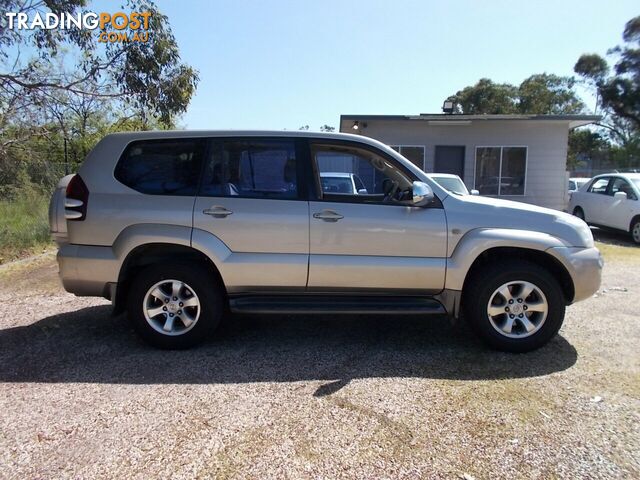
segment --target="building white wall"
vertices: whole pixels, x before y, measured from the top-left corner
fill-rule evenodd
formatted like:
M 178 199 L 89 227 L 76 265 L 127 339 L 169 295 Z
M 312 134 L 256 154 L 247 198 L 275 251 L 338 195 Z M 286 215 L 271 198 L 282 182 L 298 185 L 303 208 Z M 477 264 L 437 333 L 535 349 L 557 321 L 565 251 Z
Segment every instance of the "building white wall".
M 566 168 L 567 146 L 569 126 L 567 121 L 549 120 L 513 120 L 509 121 L 489 120 L 475 120 L 468 124 L 460 125 L 444 124 L 434 125 L 422 120 L 366 120 L 367 126 L 363 128 L 361 120 L 359 133 L 379 140 L 390 145 L 425 145 L 425 172 L 433 172 L 435 151 L 437 145 L 465 146 L 465 154 L 464 181 L 470 189 L 474 188 L 475 160 L 475 150 L 477 146 L 526 146 L 528 150 L 525 196 L 500 196 L 504 198 L 557 209 L 565 209 L 566 191 Z M 353 121 L 344 120 L 340 130 L 347 133 L 355 133 L 351 128 Z

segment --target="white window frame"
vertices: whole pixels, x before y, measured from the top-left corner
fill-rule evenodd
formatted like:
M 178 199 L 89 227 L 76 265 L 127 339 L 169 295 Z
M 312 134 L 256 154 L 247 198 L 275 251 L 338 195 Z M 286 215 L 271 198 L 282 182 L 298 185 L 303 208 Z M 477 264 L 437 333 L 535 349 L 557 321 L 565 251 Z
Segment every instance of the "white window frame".
M 474 182 L 473 180 L 474 189 L 477 189 L 476 181 L 477 163 L 477 150 L 481 148 L 500 148 L 500 156 L 498 180 L 498 191 L 497 195 L 485 195 L 491 197 L 524 197 L 527 193 L 528 171 L 528 145 L 476 145 L 474 151 Z M 519 195 L 500 195 L 501 186 L 503 151 L 504 148 L 525 148 L 525 161 L 524 184 L 523 194 Z
M 399 151 L 404 147 L 417 148 L 421 148 L 422 150 L 423 156 L 423 160 L 422 165 L 420 168 L 424 171 L 425 171 L 426 159 L 426 146 L 424 145 L 417 145 L 397 144 L 389 145 L 389 147 L 393 149 L 398 148 L 398 152 L 401 156 L 403 154 Z

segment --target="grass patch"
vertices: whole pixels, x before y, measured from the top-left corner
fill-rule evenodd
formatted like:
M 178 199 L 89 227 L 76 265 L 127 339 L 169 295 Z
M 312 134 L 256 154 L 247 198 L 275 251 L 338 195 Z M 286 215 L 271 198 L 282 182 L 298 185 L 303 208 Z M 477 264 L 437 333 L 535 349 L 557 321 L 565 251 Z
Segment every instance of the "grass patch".
M 603 255 L 605 262 L 610 261 L 630 261 L 636 263 L 636 262 L 640 263 L 640 247 L 633 245 L 627 246 L 601 242 L 596 241 L 596 246 Z
M 12 201 L 0 201 L 0 263 L 4 263 L 45 248 L 51 243 L 48 222 L 48 197 L 42 194 L 30 191 L 20 198 Z

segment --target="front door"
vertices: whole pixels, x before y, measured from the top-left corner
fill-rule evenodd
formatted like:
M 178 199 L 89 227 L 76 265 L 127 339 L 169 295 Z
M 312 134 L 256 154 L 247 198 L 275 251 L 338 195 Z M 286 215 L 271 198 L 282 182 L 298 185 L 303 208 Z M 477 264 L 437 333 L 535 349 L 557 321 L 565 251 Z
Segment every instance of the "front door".
M 464 177 L 464 170 L 465 150 L 465 146 L 435 146 L 435 152 L 434 173 L 445 173 L 458 175 L 462 180 Z
M 604 207 L 604 203 L 607 202 L 607 197 L 608 187 L 611 177 L 602 177 L 592 182 L 584 196 L 584 208 L 585 220 L 590 223 L 605 225 L 607 220 L 603 217 Z
M 428 294 L 439 291 L 444 287 L 446 247 L 446 221 L 444 211 L 438 203 L 426 208 L 408 206 L 402 202 L 411 195 L 412 174 L 383 152 L 348 142 L 317 142 L 311 145 L 312 159 L 317 199 L 310 201 L 310 253 L 308 291 L 366 292 L 394 290 L 398 293 Z M 324 185 L 321 178 L 329 174 L 355 174 L 365 184 L 361 192 L 334 192 Z
M 210 157 L 206 163 L 199 194 L 195 201 L 193 238 L 195 244 L 210 234 L 221 241 L 230 252 L 219 266 L 228 292 L 255 290 L 304 290 L 307 281 L 309 242 L 309 215 L 307 198 L 300 188 L 300 151 L 302 143 L 290 138 L 238 138 L 212 141 Z
M 630 221 L 633 216 L 636 203 L 638 200 L 633 189 L 626 179 L 618 177 L 613 177 L 607 192 L 608 199 L 603 206 L 603 213 L 602 217 L 607 221 L 606 225 L 622 230 L 629 230 L 630 226 Z M 615 198 L 616 192 L 623 192 L 627 195 L 626 199 Z

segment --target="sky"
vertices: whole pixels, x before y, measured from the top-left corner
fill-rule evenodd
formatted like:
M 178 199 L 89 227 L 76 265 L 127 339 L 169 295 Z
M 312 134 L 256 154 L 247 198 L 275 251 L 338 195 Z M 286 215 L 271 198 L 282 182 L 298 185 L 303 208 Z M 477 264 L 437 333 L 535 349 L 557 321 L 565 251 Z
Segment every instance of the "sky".
M 187 112 L 179 124 L 190 129 L 295 129 L 307 124 L 313 131 L 325 124 L 338 127 L 340 114 L 412 114 L 440 112 L 443 99 L 483 77 L 515 84 L 534 73 L 573 74 L 573 66 L 581 53 L 594 52 L 604 55 L 608 49 L 620 43 L 625 22 L 640 13 L 638 0 L 522 1 L 439 1 L 379 0 L 357 1 L 279 1 L 273 0 L 185 1 L 157 0 L 158 7 L 168 17 L 184 61 L 199 70 L 200 82 Z M 585 97 L 592 109 L 594 100 Z

